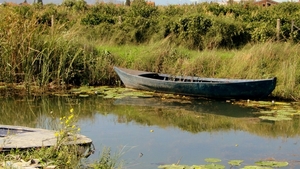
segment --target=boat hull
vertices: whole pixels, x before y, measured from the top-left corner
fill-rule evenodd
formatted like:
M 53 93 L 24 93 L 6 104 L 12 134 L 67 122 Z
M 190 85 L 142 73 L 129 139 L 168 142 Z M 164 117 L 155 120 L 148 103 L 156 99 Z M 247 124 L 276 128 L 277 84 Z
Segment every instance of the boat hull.
M 8 153 L 14 150 L 29 150 L 36 149 L 44 147 L 49 147 L 56 146 L 58 142 L 56 135 L 56 131 L 37 128 L 32 128 L 21 126 L 4 125 L 0 125 L 0 153 Z M 64 142 L 64 145 L 78 145 L 78 155 L 85 157 L 87 157 L 93 153 L 94 149 L 91 139 L 83 135 L 77 134 L 71 134 L 71 132 L 68 136 L 68 140 Z
M 268 79 L 226 79 L 204 78 L 187 76 L 187 77 L 178 76 L 174 77 L 166 74 L 160 74 L 151 72 L 137 71 L 136 70 L 114 67 L 115 72 L 116 72 L 126 87 L 131 88 L 152 91 L 166 93 L 170 93 L 182 95 L 197 96 L 210 98 L 245 99 L 261 98 L 270 95 L 276 86 L 276 77 Z

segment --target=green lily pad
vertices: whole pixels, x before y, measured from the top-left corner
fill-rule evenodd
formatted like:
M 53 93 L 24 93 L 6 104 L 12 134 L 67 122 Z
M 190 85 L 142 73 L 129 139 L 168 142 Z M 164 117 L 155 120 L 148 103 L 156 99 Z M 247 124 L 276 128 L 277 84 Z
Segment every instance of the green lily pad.
M 260 116 L 259 118 L 263 120 L 274 121 L 281 121 L 288 120 L 292 120 L 292 118 L 285 116 Z
M 264 111 L 260 111 L 259 113 L 264 114 L 273 114 L 277 112 L 273 110 L 262 110 Z
M 172 164 L 170 165 L 162 165 L 158 166 L 158 168 L 167 169 L 186 169 L 190 166 L 184 165 L 180 165 Z
M 203 167 L 206 169 L 225 169 L 225 166 L 224 165 L 216 164 L 208 164 Z
M 263 105 L 274 105 L 275 103 L 276 102 L 268 101 L 257 101 L 256 104 Z M 277 102 L 276 103 L 277 105 Z
M 245 166 L 242 168 L 240 169 L 273 169 L 271 167 L 267 167 L 257 166 Z
M 80 94 L 79 97 L 85 98 L 90 96 L 86 94 L 85 94 Z
M 102 98 L 108 99 L 111 99 L 115 97 L 114 95 L 107 95 Z
M 275 167 L 283 167 L 288 166 L 288 162 L 284 161 L 283 162 L 277 161 L 257 161 L 259 162 L 255 162 L 255 164 L 260 166 Z
M 186 169 L 205 169 L 204 165 L 193 165 L 191 166 L 189 166 L 191 167 Z
M 68 97 L 72 95 L 61 93 L 55 93 L 52 95 L 62 97 Z
M 221 159 L 215 158 L 206 158 L 205 161 L 208 162 L 212 163 L 221 162 Z
M 231 160 L 227 163 L 233 166 L 240 166 L 241 164 L 244 160 Z

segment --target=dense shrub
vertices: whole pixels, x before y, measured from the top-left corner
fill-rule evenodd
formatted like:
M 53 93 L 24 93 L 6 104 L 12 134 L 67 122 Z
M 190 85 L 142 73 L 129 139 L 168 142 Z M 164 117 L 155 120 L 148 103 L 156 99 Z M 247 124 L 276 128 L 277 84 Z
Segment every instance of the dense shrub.
M 200 15 L 195 15 L 193 16 L 189 16 L 181 18 L 180 18 L 176 21 L 169 21 L 166 26 L 165 29 L 165 37 L 169 36 L 170 35 L 174 35 L 177 40 L 177 42 L 180 46 L 184 44 L 188 46 L 187 47 L 194 49 L 203 49 L 203 34 L 204 36 L 212 25 L 211 20 Z
M 69 9 L 75 10 L 78 11 L 83 11 L 87 9 L 87 2 L 83 0 L 65 0 L 62 2 L 62 6 L 67 7 Z
M 214 18 L 212 21 L 212 25 L 205 37 L 206 43 L 206 47 L 209 49 L 221 47 L 229 49 L 236 48 L 238 48 L 246 44 L 246 43 L 250 42 L 251 38 L 251 36 L 247 31 L 246 25 L 241 22 L 237 22 L 236 23 L 234 19 L 226 18 Z

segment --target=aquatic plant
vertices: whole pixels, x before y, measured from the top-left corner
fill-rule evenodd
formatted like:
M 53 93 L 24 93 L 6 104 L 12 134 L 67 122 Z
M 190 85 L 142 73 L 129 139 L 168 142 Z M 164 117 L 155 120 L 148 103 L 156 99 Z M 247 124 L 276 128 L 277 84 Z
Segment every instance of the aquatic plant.
M 254 163 L 257 165 L 262 166 L 273 167 L 277 168 L 281 167 L 285 167 L 288 166 L 289 163 L 285 161 L 259 161 Z
M 215 163 L 220 162 L 223 160 L 216 158 L 206 158 L 205 160 L 206 162 Z
M 299 103 L 297 102 L 287 102 L 269 101 L 252 101 L 249 100 L 245 101 L 239 101 L 234 103 L 237 104 L 248 107 L 252 107 L 257 109 L 256 115 L 260 115 L 258 116 L 261 120 L 266 121 L 281 121 L 292 120 L 299 117 L 300 114 L 299 109 Z
M 210 163 L 211 164 L 201 165 L 182 165 L 176 164 L 166 165 L 162 165 L 158 166 L 158 168 L 167 169 L 224 169 L 225 167 L 225 166 L 220 164 Z M 259 161 L 254 163 L 257 165 L 246 165 L 241 168 L 242 169 L 272 169 L 273 167 L 277 168 L 281 167 L 285 167 L 288 166 L 288 162 L 282 161 Z M 243 161 L 244 160 L 231 160 L 227 163 L 231 165 L 231 169 L 234 166 L 240 166 Z M 222 161 L 220 159 L 212 158 L 208 158 L 204 160 L 208 162 L 214 161 L 212 162 L 218 162 Z
M 141 98 L 149 98 L 154 97 L 155 93 L 154 92 L 144 91 L 137 90 L 133 89 L 118 87 L 98 86 L 99 87 L 87 86 L 80 86 L 82 87 L 71 89 L 69 92 L 70 94 L 81 97 L 86 97 L 93 96 L 102 97 L 108 99 L 120 99 L 125 97 L 136 98 L 140 97 Z
M 244 160 L 232 160 L 228 161 L 228 165 L 229 164 L 232 166 L 240 166 L 241 164 Z
M 121 157 L 124 152 L 122 152 L 122 149 L 119 153 L 113 154 L 112 155 L 111 149 L 107 147 L 105 147 L 102 149 L 101 156 L 100 154 L 99 159 L 92 163 L 90 166 L 95 169 L 108 169 L 117 168 L 121 169 L 123 165 L 123 163 L 121 159 Z

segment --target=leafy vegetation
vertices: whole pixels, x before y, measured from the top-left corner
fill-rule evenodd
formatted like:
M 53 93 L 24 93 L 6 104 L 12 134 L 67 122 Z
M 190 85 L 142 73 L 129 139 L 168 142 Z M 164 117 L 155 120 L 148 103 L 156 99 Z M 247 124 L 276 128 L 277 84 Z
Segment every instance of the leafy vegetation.
M 144 70 L 183 75 L 236 78 L 264 78 L 274 76 L 278 77 L 278 83 L 273 95 L 278 97 L 296 100 L 300 98 L 299 46 L 300 34 L 295 27 L 291 33 L 291 24 L 299 25 L 299 3 L 287 2 L 265 8 L 249 3 L 245 4 L 233 4 L 224 6 L 216 3 L 202 3 L 194 5 L 181 5 L 155 6 L 149 5 L 143 0 L 136 0 L 126 5 L 118 5 L 110 3 L 97 3 L 89 6 L 85 1 L 65 0 L 61 5 L 50 4 L 44 5 L 40 3 L 29 5 L 19 5 L 15 6 L 5 3 L 0 6 L 0 38 L 0 50 L 1 54 L 0 67 L 0 82 L 15 84 L 20 83 L 24 84 L 26 91 L 31 91 L 33 86 L 39 86 L 41 90 L 69 89 L 73 86 L 86 85 L 118 85 L 118 78 L 111 67 L 115 65 Z M 277 37 L 276 26 L 277 19 L 281 19 L 280 41 L 275 41 Z
M 223 165 L 212 163 L 209 164 L 203 165 L 191 165 L 193 166 L 185 165 L 172 164 L 170 165 L 162 165 L 157 168 L 170 169 L 223 169 L 226 167 Z M 246 165 L 241 169 L 272 169 L 272 167 L 279 168 L 288 166 L 288 162 L 282 161 L 259 161 L 254 163 L 257 164 L 252 166 L 250 165 Z M 228 163 L 232 166 L 230 167 L 236 166 L 240 166 L 240 163 L 244 161 L 242 160 L 230 160 Z M 220 162 L 221 160 L 217 161 Z

